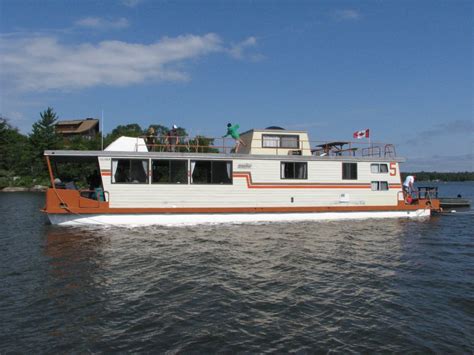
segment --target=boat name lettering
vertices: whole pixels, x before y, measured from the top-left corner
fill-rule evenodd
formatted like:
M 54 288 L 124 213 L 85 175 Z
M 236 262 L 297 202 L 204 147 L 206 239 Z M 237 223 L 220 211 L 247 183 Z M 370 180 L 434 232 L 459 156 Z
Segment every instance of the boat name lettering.
M 252 167 L 252 164 L 248 163 L 244 163 L 246 164 L 238 164 L 237 168 L 240 169 L 248 169 Z

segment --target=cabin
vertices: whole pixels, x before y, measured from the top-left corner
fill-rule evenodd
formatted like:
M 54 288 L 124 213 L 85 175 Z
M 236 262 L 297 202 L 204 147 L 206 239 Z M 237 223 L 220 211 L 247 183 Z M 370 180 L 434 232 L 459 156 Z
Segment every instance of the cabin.
M 241 138 L 245 145 L 246 146 L 241 147 L 239 153 L 243 154 L 258 155 L 311 155 L 311 151 L 309 143 L 308 135 L 306 131 L 300 131 L 286 130 L 280 127 L 271 126 L 265 129 L 252 129 L 241 134 Z
M 55 125 L 55 129 L 56 133 L 62 136 L 67 139 L 75 137 L 82 137 L 87 139 L 91 139 L 95 137 L 99 132 L 99 120 L 92 118 L 85 118 L 87 119 L 68 120 L 64 120 L 58 121 Z

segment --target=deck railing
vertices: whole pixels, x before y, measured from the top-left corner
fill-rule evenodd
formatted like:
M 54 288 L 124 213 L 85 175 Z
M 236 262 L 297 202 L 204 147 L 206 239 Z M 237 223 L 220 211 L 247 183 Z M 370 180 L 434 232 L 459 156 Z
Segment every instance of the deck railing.
M 263 147 L 263 139 L 252 139 L 252 142 L 246 144 L 252 144 L 252 149 L 263 149 L 270 154 L 308 155 L 307 151 L 312 155 L 324 157 L 339 156 L 385 157 L 389 158 L 396 157 L 395 145 L 391 144 L 376 142 L 344 141 L 336 146 L 332 145 L 336 142 L 324 141 L 314 141 L 298 140 L 296 147 Z M 178 136 L 178 143 L 172 144 L 166 136 L 140 136 L 146 141 L 144 145 L 137 138 L 137 144 L 136 149 L 139 150 L 139 146 L 147 146 L 148 151 L 157 152 L 184 152 L 207 153 L 233 153 L 235 149 L 235 140 L 231 138 L 197 136 L 193 138 L 186 136 Z M 240 145 L 240 152 L 246 152 L 249 147 Z

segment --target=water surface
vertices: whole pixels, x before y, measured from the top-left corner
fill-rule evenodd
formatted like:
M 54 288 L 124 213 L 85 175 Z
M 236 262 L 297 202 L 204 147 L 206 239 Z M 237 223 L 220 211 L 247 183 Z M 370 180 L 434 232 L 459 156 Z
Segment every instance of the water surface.
M 0 214 L 3 223 L 0 232 L 0 318 L 0 352 L 103 352 L 114 351 L 153 352 L 291 352 L 310 353 L 316 351 L 359 352 L 441 352 L 472 353 L 474 349 L 474 230 L 472 210 L 420 220 L 392 219 L 381 220 L 230 225 L 211 225 L 177 228 L 150 227 L 130 228 L 99 227 L 89 228 L 48 226 L 39 210 L 45 201 L 42 194 L 20 193 L 0 194 Z M 473 198 L 474 184 L 444 184 L 440 188 L 445 195 Z

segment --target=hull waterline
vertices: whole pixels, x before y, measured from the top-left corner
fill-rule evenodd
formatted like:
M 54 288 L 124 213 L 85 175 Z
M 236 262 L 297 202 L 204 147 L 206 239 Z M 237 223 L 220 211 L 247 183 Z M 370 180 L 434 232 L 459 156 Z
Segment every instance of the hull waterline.
M 303 213 L 261 213 L 247 214 L 243 213 L 239 214 L 95 214 L 80 215 L 76 214 L 48 214 L 48 218 L 53 225 L 86 225 L 129 226 L 152 225 L 181 226 L 203 224 L 232 223 L 273 222 L 318 221 L 378 218 L 411 218 L 430 217 L 430 209 L 420 209 L 409 211 L 339 212 Z

